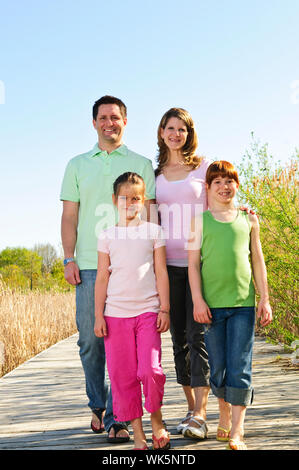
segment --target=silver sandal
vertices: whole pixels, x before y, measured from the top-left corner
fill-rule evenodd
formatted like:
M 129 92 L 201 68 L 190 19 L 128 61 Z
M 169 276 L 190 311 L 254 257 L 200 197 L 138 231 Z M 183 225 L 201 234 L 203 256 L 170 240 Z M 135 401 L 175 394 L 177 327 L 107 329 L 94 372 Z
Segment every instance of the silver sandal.
M 182 419 L 176 429 L 178 433 L 182 433 L 182 432 L 188 425 L 187 421 L 191 418 L 193 414 L 193 409 L 192 411 L 188 411 L 187 415 Z
M 205 421 L 201 422 L 197 419 L 193 417 L 190 420 L 188 425 L 184 428 L 183 432 L 183 436 L 195 439 L 203 439 L 207 438 L 208 434 L 208 429 Z M 200 427 L 196 427 L 192 426 L 192 422 L 196 423 Z

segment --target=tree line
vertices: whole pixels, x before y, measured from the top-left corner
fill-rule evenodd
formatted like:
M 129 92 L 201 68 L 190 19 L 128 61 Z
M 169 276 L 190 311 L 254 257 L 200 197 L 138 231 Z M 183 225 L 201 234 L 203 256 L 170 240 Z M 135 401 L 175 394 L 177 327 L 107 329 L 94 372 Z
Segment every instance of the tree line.
M 0 253 L 0 275 L 5 284 L 12 289 L 33 290 L 37 289 L 46 290 L 68 291 L 74 289 L 64 280 L 64 271 L 62 258 L 58 256 L 57 251 L 50 243 L 45 244 L 37 244 L 31 249 L 21 247 L 5 248 Z

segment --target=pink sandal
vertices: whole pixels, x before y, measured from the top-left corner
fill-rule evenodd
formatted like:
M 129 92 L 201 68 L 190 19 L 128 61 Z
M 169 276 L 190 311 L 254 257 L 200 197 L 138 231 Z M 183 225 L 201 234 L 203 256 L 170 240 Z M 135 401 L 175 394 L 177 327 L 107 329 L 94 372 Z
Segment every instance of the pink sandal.
M 171 447 L 169 434 L 165 429 L 165 433 L 158 439 L 153 433 L 152 436 L 153 446 L 153 450 L 166 450 L 170 448 Z M 161 444 L 162 441 L 166 441 L 166 445 L 165 443 L 162 447 Z M 158 447 L 155 447 L 155 443 L 158 444 Z

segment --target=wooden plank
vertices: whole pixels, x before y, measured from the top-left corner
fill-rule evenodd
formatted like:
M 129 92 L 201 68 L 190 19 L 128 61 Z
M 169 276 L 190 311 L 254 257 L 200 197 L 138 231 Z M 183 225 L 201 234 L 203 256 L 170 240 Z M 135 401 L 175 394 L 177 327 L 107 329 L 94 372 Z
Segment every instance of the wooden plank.
M 77 335 L 73 335 L 36 356 L 0 379 L 0 449 L 19 450 L 72 450 L 76 449 L 95 450 L 128 450 L 132 448 L 132 443 L 111 446 L 106 440 L 107 433 L 96 435 L 90 431 L 90 414 L 85 393 L 85 383 L 77 345 Z M 253 362 L 253 384 L 255 388 L 255 399 L 253 405 L 248 408 L 245 426 L 246 442 L 249 449 L 258 450 L 292 450 L 299 447 L 298 390 L 298 370 L 281 366 L 276 355 L 284 355 L 283 348 L 266 343 L 263 338 L 256 338 Z M 186 414 L 186 404 L 182 389 L 176 382 L 172 353 L 171 335 L 167 334 L 162 335 L 163 352 L 162 357 L 163 367 L 167 377 L 163 410 L 163 415 L 171 434 L 172 448 L 176 450 L 225 450 L 225 443 L 220 443 L 215 440 L 218 418 L 217 399 L 210 393 L 208 408 L 209 439 L 202 441 L 196 441 L 184 438 L 176 433 L 176 426 L 181 418 Z M 150 443 L 151 435 L 149 415 L 145 412 L 144 417 L 145 432 Z

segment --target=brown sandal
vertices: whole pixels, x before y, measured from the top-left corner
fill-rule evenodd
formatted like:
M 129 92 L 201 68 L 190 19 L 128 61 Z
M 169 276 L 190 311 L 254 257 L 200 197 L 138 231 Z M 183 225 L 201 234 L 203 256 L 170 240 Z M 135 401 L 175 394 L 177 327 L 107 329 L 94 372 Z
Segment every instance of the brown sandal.
M 104 432 L 103 418 L 103 414 L 104 410 L 100 409 L 92 409 L 92 413 L 93 413 L 96 415 L 100 422 L 100 428 L 95 427 L 92 421 L 91 422 L 91 428 L 94 433 L 100 433 Z

